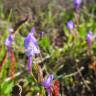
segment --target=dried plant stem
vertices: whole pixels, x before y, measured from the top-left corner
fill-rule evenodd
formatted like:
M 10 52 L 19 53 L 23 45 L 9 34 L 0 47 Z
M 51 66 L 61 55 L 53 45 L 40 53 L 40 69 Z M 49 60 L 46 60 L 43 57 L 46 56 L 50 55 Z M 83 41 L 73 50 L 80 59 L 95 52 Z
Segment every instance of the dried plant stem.
M 81 72 L 82 71 L 78 71 L 80 70 L 78 64 L 78 62 L 76 62 L 76 68 L 82 80 L 85 85 L 85 87 L 89 90 L 87 91 L 91 91 L 90 87 L 89 87 L 84 78 Z
M 8 56 L 8 52 L 6 51 L 5 55 L 2 61 L 1 60 L 0 68 L 0 72 L 1 70 L 3 65 L 3 63 L 4 65 L 7 60 Z
M 10 74 L 13 79 L 14 79 L 15 69 L 15 65 L 16 61 L 15 63 L 15 57 L 14 52 L 11 51 L 11 56 L 10 57 L 11 63 Z
M 14 78 L 19 76 L 24 72 L 22 71 L 20 72 L 16 72 L 18 73 L 14 74 Z M 7 77 L 9 78 L 6 78 L 4 82 L 8 82 L 8 81 L 12 80 L 12 77 Z
M 43 80 L 43 75 L 42 68 L 38 65 L 37 64 L 38 70 L 38 82 L 42 82 Z
M 65 76 L 64 77 L 63 79 L 68 78 L 74 76 L 75 76 L 80 72 L 85 69 L 83 68 L 85 67 L 82 67 L 78 69 L 77 72 L 75 72 Z

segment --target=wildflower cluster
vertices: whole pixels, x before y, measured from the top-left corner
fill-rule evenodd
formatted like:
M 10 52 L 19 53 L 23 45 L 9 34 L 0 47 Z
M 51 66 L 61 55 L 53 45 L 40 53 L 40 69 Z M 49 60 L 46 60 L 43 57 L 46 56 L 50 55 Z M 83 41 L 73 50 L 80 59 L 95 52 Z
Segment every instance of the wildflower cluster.
M 31 31 L 30 31 L 26 37 L 24 39 L 24 43 L 25 53 L 28 58 L 28 71 L 31 75 L 32 73 L 32 67 L 33 59 L 32 61 L 33 56 L 40 54 L 40 51 L 37 40 L 35 36 L 36 29 L 34 28 L 36 27 L 32 27 Z M 14 52 L 12 50 L 12 43 L 14 40 L 15 34 L 14 33 L 14 29 L 10 28 L 12 29 L 9 29 L 10 34 L 9 35 L 7 39 L 5 40 L 5 44 L 8 49 L 8 53 L 12 54 L 11 55 L 10 58 L 12 67 L 11 69 L 12 77 L 14 75 L 15 65 L 14 66 L 15 60 Z M 43 76 L 41 77 L 43 78 L 41 82 L 41 85 L 46 89 L 48 96 L 52 96 L 53 88 L 53 80 L 54 76 L 53 75 L 49 75 L 48 78 L 49 79 L 44 79 Z M 39 65 L 39 71 L 38 69 L 39 72 L 43 70 L 41 69 Z M 56 95 L 56 96 L 60 96 L 58 95 L 60 94 Z M 54 89 L 56 87 L 55 85 Z M 57 87 L 56 90 L 58 89 Z M 42 75 L 44 74 L 40 74 Z

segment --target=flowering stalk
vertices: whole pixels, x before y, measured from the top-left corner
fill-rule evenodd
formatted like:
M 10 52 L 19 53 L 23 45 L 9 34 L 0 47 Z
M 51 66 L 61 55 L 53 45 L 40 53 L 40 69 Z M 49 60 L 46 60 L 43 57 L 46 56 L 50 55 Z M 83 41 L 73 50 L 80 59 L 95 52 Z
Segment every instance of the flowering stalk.
M 92 44 L 94 37 L 92 32 L 90 30 L 87 35 L 86 40 L 88 47 L 88 55 L 91 56 L 92 56 Z
M 73 3 L 74 3 L 75 13 L 76 22 L 79 27 L 80 17 L 80 8 L 82 1 L 83 0 L 74 0 Z
M 7 52 L 9 57 L 10 57 L 11 65 L 10 70 L 10 74 L 12 77 L 12 79 L 15 72 L 14 69 L 15 71 L 15 57 L 13 52 L 12 51 L 12 43 L 14 39 L 14 36 L 13 31 L 15 30 L 10 29 L 10 34 L 6 40 L 5 39 L 5 44 L 7 48 Z
M 48 76 L 47 80 L 45 80 L 41 83 L 42 85 L 42 87 L 43 85 L 46 90 L 48 95 L 48 96 L 52 96 L 52 83 L 54 76 L 52 74 Z
M 40 52 L 37 41 L 34 35 L 35 31 L 36 31 L 34 26 L 25 38 L 24 42 L 25 52 L 26 56 L 27 54 L 28 60 L 28 70 L 31 74 L 32 72 L 32 57 L 36 55 L 36 54 L 40 54 Z
M 88 47 L 91 47 L 92 45 L 93 38 L 93 34 L 90 30 L 87 35 L 86 42 L 87 40 Z
M 66 25 L 73 37 L 73 39 L 77 38 L 75 37 L 79 35 L 78 34 L 76 30 L 75 29 L 75 25 L 73 21 L 71 20 L 69 20 Z

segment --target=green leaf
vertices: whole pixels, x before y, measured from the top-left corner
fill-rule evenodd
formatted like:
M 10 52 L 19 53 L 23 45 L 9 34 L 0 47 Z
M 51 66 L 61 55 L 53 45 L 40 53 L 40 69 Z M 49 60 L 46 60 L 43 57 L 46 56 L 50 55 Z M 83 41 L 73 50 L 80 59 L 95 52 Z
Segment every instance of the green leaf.
M 14 84 L 13 82 L 5 82 L 1 84 L 1 90 L 2 94 L 6 94 L 8 96 L 8 94 L 10 94 L 12 90 L 12 88 Z

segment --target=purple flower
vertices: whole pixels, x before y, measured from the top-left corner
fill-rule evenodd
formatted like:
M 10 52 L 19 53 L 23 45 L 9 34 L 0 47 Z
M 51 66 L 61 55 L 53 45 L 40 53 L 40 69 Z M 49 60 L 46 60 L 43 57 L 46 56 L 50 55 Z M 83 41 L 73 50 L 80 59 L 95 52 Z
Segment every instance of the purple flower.
M 93 34 L 90 30 L 87 35 L 87 38 L 86 39 L 89 46 L 91 46 L 92 41 L 93 37 Z
M 76 9 L 80 8 L 80 6 L 82 2 L 82 0 L 74 0 L 74 6 Z
M 40 49 L 39 51 L 38 47 L 39 49 L 37 41 L 34 35 L 32 34 L 34 33 L 29 32 L 29 34 L 27 36 L 26 38 L 25 36 L 24 45 L 26 51 L 26 55 L 29 56 L 34 56 L 35 54 L 39 54 L 40 53 Z
M 48 76 L 47 81 L 46 79 L 43 83 L 42 81 L 42 85 L 46 88 L 50 87 L 52 84 L 53 78 L 54 78 L 53 74 L 52 74 Z
M 12 47 L 12 41 L 14 40 L 14 36 L 15 35 L 11 34 L 9 36 L 5 41 L 5 45 L 8 47 Z
M 39 54 L 40 52 L 37 41 L 34 35 L 35 29 L 35 28 L 34 26 L 25 38 L 24 41 L 25 53 L 28 57 L 28 67 L 29 73 L 31 71 L 32 61 L 32 56 L 36 55 L 34 54 Z
M 70 30 L 74 29 L 75 26 L 72 20 L 69 20 L 67 23 L 67 28 Z
M 52 73 L 51 75 L 48 76 L 47 80 L 46 80 L 41 83 L 43 87 L 44 86 L 45 87 L 48 94 L 48 96 L 51 96 L 51 92 L 52 82 L 54 77 Z
M 31 36 L 28 34 L 26 38 L 25 36 L 24 45 L 25 49 L 27 49 L 29 45 L 31 40 Z

